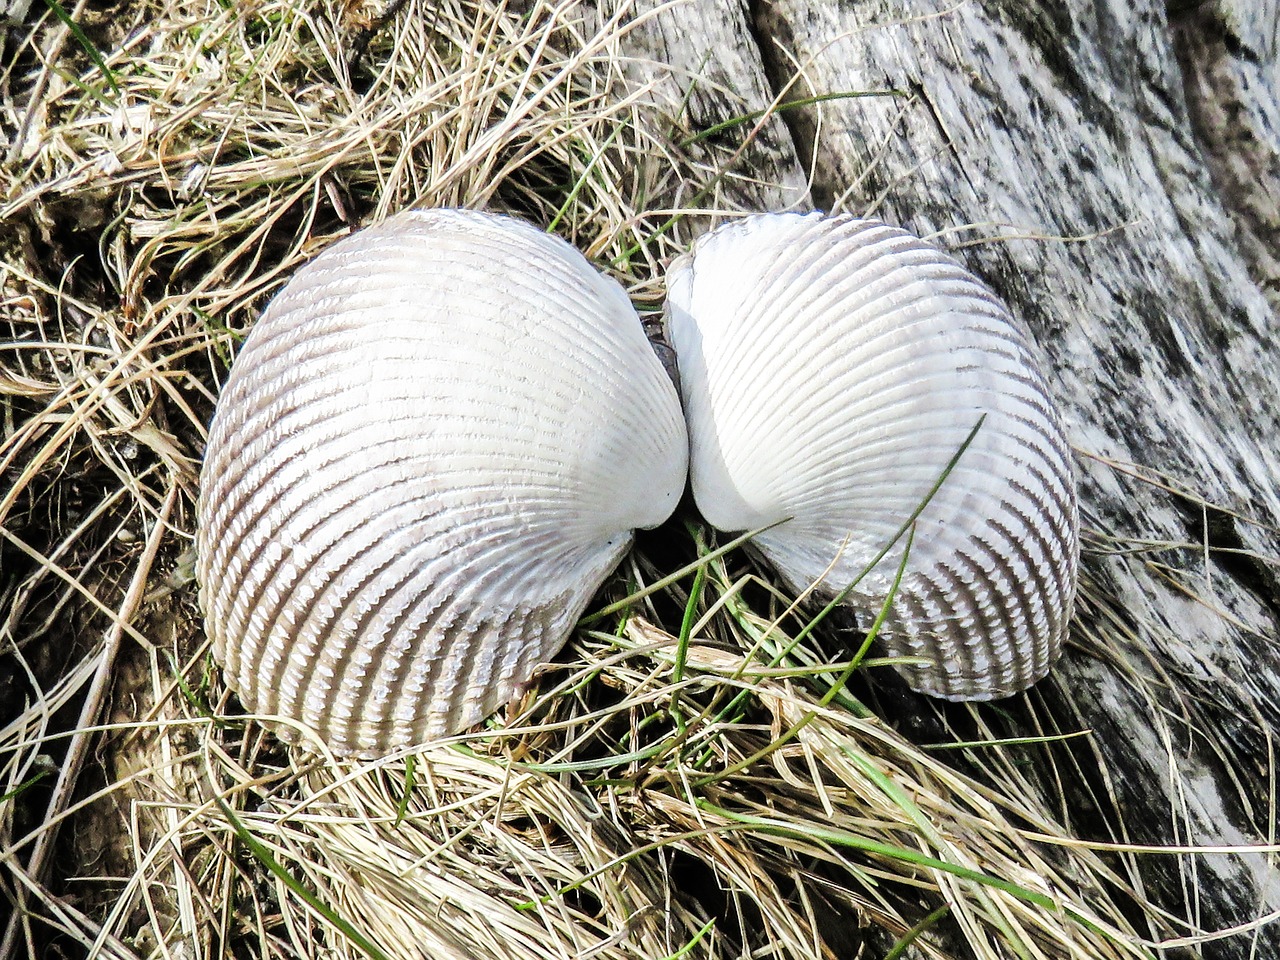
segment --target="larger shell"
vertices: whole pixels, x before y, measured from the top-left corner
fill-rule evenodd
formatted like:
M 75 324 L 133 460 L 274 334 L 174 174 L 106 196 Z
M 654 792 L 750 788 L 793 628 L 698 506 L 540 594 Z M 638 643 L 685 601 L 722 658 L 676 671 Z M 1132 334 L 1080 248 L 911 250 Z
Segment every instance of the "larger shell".
M 761 215 L 727 225 L 706 236 L 668 272 L 667 332 L 676 350 L 690 434 L 692 485 L 697 504 L 708 521 L 723 530 L 747 530 L 786 520 L 754 541 L 796 591 L 816 583 L 828 597 L 849 585 L 911 519 L 981 419 L 981 426 L 917 521 L 905 574 L 881 636 L 893 656 L 925 657 L 927 664 L 901 668 L 914 689 L 951 699 L 991 699 L 1022 690 L 1043 676 L 1060 650 L 1073 602 L 1078 555 L 1078 513 L 1071 461 L 1063 430 L 1026 347 L 1002 303 L 956 262 L 916 237 L 880 222 L 814 215 Z M 903 536 L 850 596 L 872 616 L 888 596 L 906 541 Z
M 535 667 L 559 650 L 595 589 L 628 549 L 634 528 L 657 526 L 671 513 L 683 491 L 688 445 L 678 399 L 624 291 L 564 242 L 514 219 L 457 210 L 410 211 L 336 243 L 300 271 L 264 312 L 233 366 L 211 427 L 200 495 L 197 569 L 213 652 L 249 710 L 302 722 L 339 754 L 371 755 L 466 728 L 511 698 Z

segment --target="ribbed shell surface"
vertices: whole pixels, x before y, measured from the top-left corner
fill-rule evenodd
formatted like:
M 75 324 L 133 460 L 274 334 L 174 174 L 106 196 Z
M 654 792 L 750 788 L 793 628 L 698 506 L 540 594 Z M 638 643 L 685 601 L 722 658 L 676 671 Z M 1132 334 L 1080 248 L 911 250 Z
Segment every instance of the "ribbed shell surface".
M 336 243 L 301 270 L 267 308 L 236 359 L 212 423 L 200 487 L 197 579 L 215 654 L 248 710 L 306 724 L 339 755 L 374 755 L 464 729 L 512 698 L 534 669 L 561 647 L 591 595 L 628 549 L 634 528 L 659 525 L 681 497 L 687 468 L 687 438 L 676 392 L 650 346 L 625 291 L 564 242 L 511 218 L 454 210 L 410 211 Z
M 1074 598 L 1078 553 L 1078 512 L 1072 466 L 1062 427 L 1026 346 L 1004 307 L 980 282 L 942 252 L 898 228 L 853 218 L 779 214 L 750 217 L 707 234 L 668 271 L 667 329 L 677 355 L 691 443 L 691 475 L 696 504 L 710 523 L 723 530 L 748 530 L 790 518 L 753 542 L 797 591 L 820 581 L 819 593 L 831 596 L 851 583 L 926 499 L 981 417 L 978 433 L 918 518 L 904 578 L 881 636 L 891 656 L 923 657 L 928 663 L 901 667 L 914 689 L 951 699 L 990 699 L 1021 691 L 1045 675 L 1060 650 Z M 904 536 L 850 596 L 869 622 L 887 596 L 902 558 Z

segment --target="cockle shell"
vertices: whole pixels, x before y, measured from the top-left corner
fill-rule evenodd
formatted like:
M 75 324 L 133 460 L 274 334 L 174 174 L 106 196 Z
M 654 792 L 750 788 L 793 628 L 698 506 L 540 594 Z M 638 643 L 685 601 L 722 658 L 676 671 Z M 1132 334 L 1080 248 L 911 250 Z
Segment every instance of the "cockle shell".
M 537 665 L 559 650 L 595 589 L 626 553 L 635 527 L 655 527 L 669 516 L 682 494 L 687 468 L 687 437 L 677 397 L 624 290 L 563 241 L 510 218 L 456 210 L 409 211 L 334 244 L 300 271 L 268 306 L 237 358 L 213 419 L 200 491 L 197 571 L 213 651 L 248 710 L 303 723 L 339 754 L 373 755 L 467 728 L 512 698 Z
M 901 669 L 914 689 L 951 699 L 990 699 L 1021 691 L 1045 675 L 1060 650 L 1073 603 L 1078 557 L 1078 512 L 1071 460 L 1063 429 L 1022 337 L 999 301 L 958 263 L 918 238 L 880 222 L 815 215 L 758 215 L 725 226 L 704 237 L 668 271 L 667 329 L 676 352 L 691 442 L 692 487 L 698 507 L 712 526 L 733 532 L 785 521 L 753 541 L 797 592 L 817 583 L 820 595 L 831 596 L 848 586 L 910 520 L 981 419 L 981 427 L 917 519 L 904 576 L 880 636 L 891 655 L 927 660 Z M 888 596 L 907 544 L 904 535 L 849 596 L 871 620 Z

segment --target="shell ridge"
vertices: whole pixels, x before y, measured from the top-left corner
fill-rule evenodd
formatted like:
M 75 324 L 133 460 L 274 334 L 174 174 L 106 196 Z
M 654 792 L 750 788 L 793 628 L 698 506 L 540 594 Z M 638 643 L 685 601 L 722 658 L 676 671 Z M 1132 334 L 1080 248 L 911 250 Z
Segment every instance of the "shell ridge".
M 612 349 L 591 353 L 587 359 L 575 358 L 570 353 L 569 357 L 581 368 L 589 359 L 602 364 L 611 363 L 621 356 L 616 344 L 606 339 L 602 343 Z M 608 332 L 612 330 L 626 330 L 622 325 L 616 322 L 617 318 L 609 318 L 615 321 L 608 324 L 596 324 L 597 332 Z M 636 342 L 644 342 L 644 347 L 648 349 L 647 341 L 643 341 L 643 334 L 638 328 L 638 322 L 634 334 L 636 340 L 626 346 L 634 347 Z M 581 308 L 579 312 L 586 313 L 588 308 L 593 308 L 604 300 L 598 296 L 593 296 L 591 301 L 585 308 Z M 624 294 L 619 289 L 619 294 L 626 307 L 634 317 L 634 312 Z M 551 344 L 552 349 L 548 353 L 556 354 L 561 345 L 558 341 Z M 654 357 L 652 366 L 657 369 L 648 372 L 652 373 L 661 373 L 658 363 Z M 594 350 L 592 341 L 587 341 L 582 345 L 589 350 Z M 486 366 L 493 361 L 491 356 L 481 363 Z M 654 376 L 655 383 L 660 381 Z M 615 309 L 619 304 L 613 303 Z M 498 353 L 504 352 L 498 349 Z
M 765 403 L 764 420 L 759 423 L 758 430 L 777 430 L 777 422 L 792 414 L 790 404 L 775 403 L 770 406 Z M 884 349 L 876 349 L 855 341 L 850 348 L 862 350 L 875 360 L 868 360 L 866 364 L 888 365 L 897 352 Z M 936 363 L 941 365 L 941 369 L 937 371 L 937 376 L 947 376 L 954 367 L 954 363 L 948 352 L 938 351 Z M 830 380 L 827 385 L 815 378 L 804 385 L 807 390 L 844 390 L 848 387 L 842 380 L 833 387 Z M 787 362 L 787 356 L 778 355 L 770 348 L 758 352 L 763 362 Z M 808 349 L 809 355 L 805 360 L 811 364 L 820 360 L 819 347 L 826 347 L 826 340 L 821 340 Z M 754 383 L 758 377 L 744 371 L 740 377 L 741 388 Z M 744 418 L 751 405 L 750 401 L 743 401 L 736 406 L 737 410 L 743 411 L 739 416 Z M 883 336 L 887 338 L 902 337 L 906 332 L 898 332 L 891 330 Z M 792 340 L 809 344 L 812 339 L 792 334 Z M 908 353 L 913 349 L 909 343 L 900 348 L 900 353 Z M 727 397 L 722 406 L 733 409 L 735 404 Z M 855 370 L 846 371 L 850 379 L 861 371 Z M 820 425 L 820 417 L 814 417 L 814 422 Z M 779 323 L 780 329 L 786 329 L 786 324 Z M 796 398 L 791 398 L 793 404 Z
M 210 638 L 246 706 L 304 722 L 340 753 L 386 749 L 440 733 L 507 697 L 565 642 L 573 624 L 565 616 L 580 609 L 630 545 L 633 526 L 660 522 L 674 509 L 683 485 L 689 445 L 677 398 L 624 290 L 564 241 L 518 221 L 472 212 L 421 211 L 396 217 L 329 246 L 273 298 L 237 358 L 214 417 L 199 498 L 198 567 Z
M 707 520 L 721 529 L 746 529 L 777 515 L 794 519 L 757 537 L 754 543 L 796 591 L 821 578 L 820 591 L 829 597 L 851 580 L 928 494 L 949 462 L 953 469 L 920 515 L 908 571 L 884 635 L 890 652 L 932 657 L 933 668 L 902 667 L 913 686 L 950 697 L 988 698 L 1018 691 L 1042 676 L 1061 646 L 1061 622 L 1074 585 L 1079 523 L 1070 448 L 1027 339 L 1003 303 L 958 260 L 894 226 L 847 217 L 766 215 L 705 235 L 671 271 L 667 326 L 678 357 L 689 428 L 694 497 Z M 904 552 L 897 544 L 858 587 L 859 602 L 882 601 Z M 981 417 L 981 429 L 962 447 Z
M 262 498 L 259 509 L 252 513 L 242 507 L 236 516 L 247 523 L 237 538 L 219 537 L 221 552 L 234 554 L 248 537 L 255 531 L 265 514 L 279 510 L 279 499 L 285 489 L 298 486 L 297 478 L 292 476 L 280 481 L 278 488 L 271 478 L 294 462 L 292 458 L 293 451 L 285 447 L 273 470 L 262 475 L 241 480 L 270 495 Z M 331 458 L 320 460 L 325 445 L 321 444 L 310 449 L 309 473 L 313 476 L 321 469 L 338 464 L 346 450 L 339 451 Z M 499 483 L 486 488 L 462 475 L 457 482 L 459 486 L 466 485 L 472 492 L 500 492 L 504 488 Z M 390 437 L 362 446 L 366 455 L 383 447 L 393 448 L 403 441 L 398 437 Z M 364 483 L 366 474 L 348 475 L 345 483 L 330 485 L 327 489 L 333 496 L 346 485 Z M 380 466 L 389 466 L 393 464 L 407 465 L 412 462 L 408 456 L 395 456 L 375 462 Z M 557 479 L 559 475 L 551 470 L 539 474 L 549 482 Z M 448 476 L 448 470 L 436 472 L 438 476 Z M 303 508 L 310 498 L 303 498 Z M 255 458 L 260 464 L 263 458 Z M 340 430 L 338 436 L 344 436 Z
M 366 597 L 371 582 L 377 581 L 380 588 L 387 586 L 381 579 L 389 567 L 405 568 L 405 580 L 411 583 L 454 588 L 457 582 L 471 579 L 476 562 L 487 559 L 487 553 L 512 549 L 502 539 L 521 526 L 518 518 L 506 517 L 507 527 L 492 527 L 482 536 L 472 534 L 470 529 L 493 520 L 493 513 L 477 505 L 470 517 L 441 508 L 430 516 L 443 516 L 450 522 L 448 527 L 424 528 L 420 522 L 413 528 L 417 536 L 416 542 L 406 532 L 389 539 L 376 530 L 365 535 L 364 529 L 354 524 L 331 541 L 344 544 L 345 552 L 337 556 L 331 547 L 318 555 L 312 563 L 323 563 L 329 574 L 328 583 L 303 602 L 301 636 L 322 638 L 347 614 L 351 606 Z M 450 553 L 459 543 L 466 543 L 475 551 L 468 566 L 442 573 L 437 570 L 439 564 L 448 562 Z M 354 582 L 347 576 L 363 562 L 377 563 L 373 571 Z M 327 619 L 315 621 L 315 612 L 327 596 L 332 604 L 326 608 Z M 351 624 L 352 631 L 362 636 L 367 617 L 362 617 Z M 414 514 L 415 501 L 411 500 L 403 505 L 405 513 Z M 317 652 L 322 654 L 332 644 L 322 639 Z M 281 675 L 273 670 L 269 677 L 281 683 Z M 257 669 L 260 674 L 267 665 L 259 663 Z M 425 496 L 414 499 L 429 502 L 431 497 Z M 459 596 L 452 588 L 449 595 Z M 290 598 L 296 611 L 297 602 Z

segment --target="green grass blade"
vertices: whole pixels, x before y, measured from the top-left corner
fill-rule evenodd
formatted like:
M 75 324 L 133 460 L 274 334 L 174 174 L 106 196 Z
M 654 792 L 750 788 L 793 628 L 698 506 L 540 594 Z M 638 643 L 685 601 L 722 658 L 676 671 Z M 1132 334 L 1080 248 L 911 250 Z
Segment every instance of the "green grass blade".
M 951 908 L 948 904 L 937 908 L 931 912 L 914 926 L 896 942 L 889 952 L 885 955 L 884 960 L 898 960 L 917 939 L 949 913 Z
M 117 97 L 122 97 L 122 92 L 117 82 L 113 71 L 109 68 L 101 54 L 93 43 L 61 4 L 58 0 L 45 0 L 46 4 L 56 18 L 66 26 L 79 46 L 85 51 L 95 65 L 102 73 L 108 84 Z
M 963 455 L 971 444 L 985 421 L 987 414 L 983 413 L 953 456 L 946 465 L 931 488 L 886 544 L 881 549 L 862 569 L 857 576 L 808 623 L 796 637 L 796 642 L 801 642 L 833 611 L 838 608 L 856 587 L 912 528 L 920 516 L 946 481 Z
M 255 838 L 236 815 L 232 808 L 220 797 L 215 797 L 216 801 L 239 841 L 244 844 L 256 860 L 305 903 L 337 928 L 372 960 L 391 960 L 388 956 L 353 925 L 328 905 L 323 902 L 291 875 L 264 844 Z
M 786 518 L 775 523 L 749 531 L 737 537 L 703 557 L 656 581 L 652 584 L 580 619 L 579 625 L 587 625 L 632 606 L 639 600 L 661 591 L 698 570 L 713 560 L 723 556 L 765 531 L 786 522 L 791 518 Z
M 928 869 L 936 870 L 1013 896 L 1020 900 L 1054 911 L 1063 909 L 1062 905 L 1049 896 L 980 871 L 955 864 L 906 848 L 867 839 L 838 828 L 786 822 L 729 811 L 707 800 L 699 800 L 698 807 L 705 811 L 754 828 L 765 834 L 786 838 L 812 840 L 894 859 Z M 1067 915 L 1095 932 L 1106 934 L 1087 918 L 1066 907 Z
M 618 125 L 609 135 L 592 157 L 546 228 L 548 233 L 553 233 L 564 217 L 569 208 L 579 195 L 595 167 L 616 138 L 623 127 Z
M 397 827 L 404 821 L 415 784 L 415 777 L 416 757 L 412 754 L 405 756 L 405 773 L 401 796 L 398 802 L 396 816 L 393 826 Z
M 773 107 L 752 111 L 717 123 L 680 141 L 679 146 L 684 149 L 700 141 L 741 125 L 754 121 L 771 113 L 778 114 L 794 109 L 810 106 L 829 101 L 887 96 L 903 97 L 907 96 L 906 92 L 894 89 L 884 90 L 852 91 L 833 92 L 780 103 Z
M 678 950 L 673 953 L 667 955 L 663 960 L 679 960 L 689 954 L 704 938 L 715 926 L 717 921 L 714 918 L 707 921 L 699 931 L 683 946 Z
M 42 770 L 18 785 L 10 791 L 0 796 L 0 803 L 16 798 L 42 780 L 47 775 L 48 771 Z

